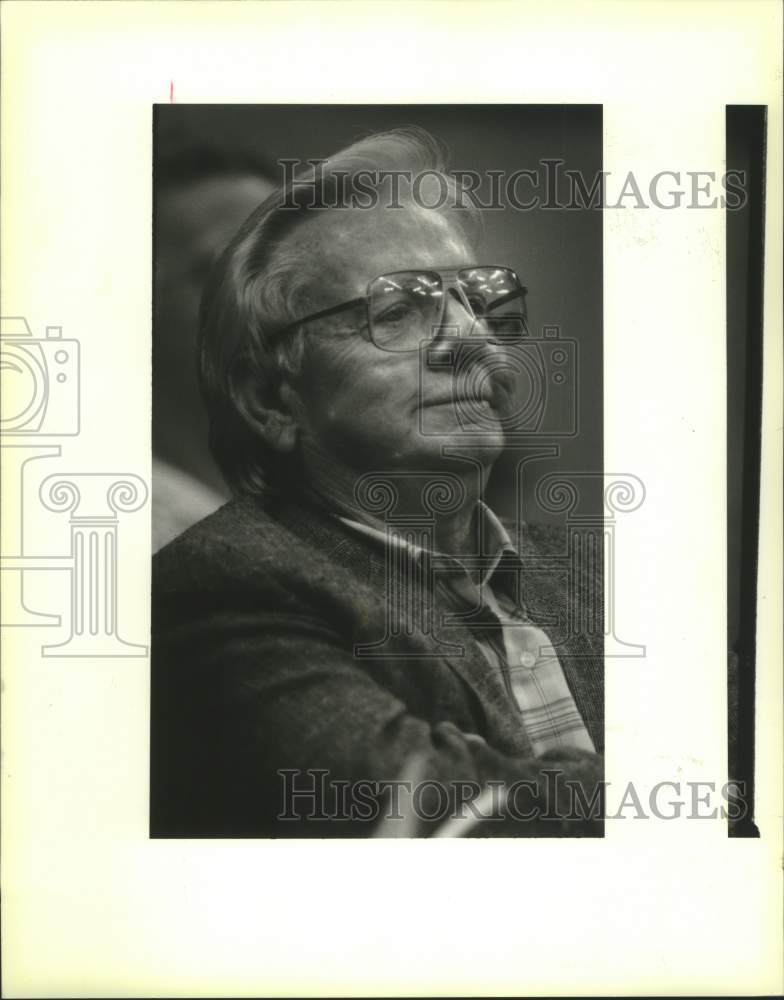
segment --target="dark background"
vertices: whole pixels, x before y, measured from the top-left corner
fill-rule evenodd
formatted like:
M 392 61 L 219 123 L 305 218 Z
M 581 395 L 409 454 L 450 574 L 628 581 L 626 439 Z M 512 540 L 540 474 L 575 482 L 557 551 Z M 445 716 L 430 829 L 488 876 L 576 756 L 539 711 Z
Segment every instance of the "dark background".
M 564 159 L 562 170 L 579 170 L 589 184 L 602 167 L 602 115 L 600 106 L 436 106 L 164 105 L 155 107 L 154 126 L 155 279 L 153 341 L 153 455 L 224 496 L 225 489 L 203 443 L 207 429 L 195 387 L 195 294 L 179 310 L 173 306 L 172 282 L 162 280 L 163 260 L 187 258 L 200 212 L 208 219 L 211 207 L 200 196 L 177 209 L 170 196 L 179 182 L 181 190 L 217 168 L 243 176 L 254 173 L 277 185 L 283 178 L 280 158 L 324 158 L 370 132 L 411 125 L 425 128 L 447 148 L 449 168 L 474 171 L 540 169 L 541 159 Z M 483 262 L 513 266 L 529 289 L 530 328 L 535 337 L 544 325 L 560 327 L 560 336 L 578 342 L 579 432 L 575 437 L 546 439 L 561 448 L 557 458 L 534 461 L 524 482 L 522 509 L 515 510 L 515 466 L 529 451 L 517 449 L 498 461 L 487 496 L 501 514 L 535 520 L 555 518 L 537 507 L 533 494 L 534 480 L 551 471 L 602 472 L 602 212 L 597 209 L 572 210 L 539 208 L 523 211 L 508 208 L 484 213 L 484 233 L 479 256 Z M 581 508 L 601 513 L 601 488 L 598 475 L 583 488 Z M 521 198 L 530 198 L 532 187 L 524 180 L 519 189 Z M 197 266 L 188 273 L 195 292 L 194 275 L 206 273 Z M 479 194 L 486 202 L 490 189 Z

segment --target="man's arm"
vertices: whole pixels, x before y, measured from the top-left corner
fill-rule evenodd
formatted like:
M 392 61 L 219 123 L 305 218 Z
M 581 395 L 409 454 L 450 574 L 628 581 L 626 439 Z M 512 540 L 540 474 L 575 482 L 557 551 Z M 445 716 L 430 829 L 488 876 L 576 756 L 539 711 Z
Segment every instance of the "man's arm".
M 189 835 L 183 829 L 190 823 L 207 835 L 297 835 L 338 835 L 351 825 L 351 835 L 371 834 L 377 814 L 353 824 L 326 819 L 342 809 L 341 800 L 354 809 L 357 782 L 394 784 L 414 754 L 426 781 L 439 783 L 450 798 L 469 795 L 468 784 L 529 782 L 524 795 L 526 811 L 536 799 L 534 788 L 549 789 L 542 768 L 562 769 L 565 775 L 593 787 L 601 777 L 601 760 L 589 754 L 562 761 L 507 757 L 452 723 L 431 724 L 410 711 L 405 703 L 373 678 L 373 667 L 356 662 L 339 638 L 314 616 L 227 611 L 209 613 L 159 633 L 154 641 L 153 718 L 153 820 L 161 835 Z M 595 833 L 595 826 L 574 824 L 561 830 L 553 819 L 542 831 L 540 823 L 521 824 L 516 833 Z M 277 819 L 278 815 L 312 811 L 315 819 L 298 822 Z M 313 788 L 314 796 L 285 796 Z M 327 771 L 325 785 L 311 774 Z M 295 772 L 284 779 L 279 771 Z

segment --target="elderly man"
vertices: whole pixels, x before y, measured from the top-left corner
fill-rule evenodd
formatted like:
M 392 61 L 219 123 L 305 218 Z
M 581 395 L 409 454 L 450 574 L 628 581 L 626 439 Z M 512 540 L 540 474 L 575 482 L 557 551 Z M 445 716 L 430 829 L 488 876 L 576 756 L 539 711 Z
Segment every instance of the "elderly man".
M 513 358 L 525 339 L 525 290 L 511 268 L 483 265 L 472 246 L 472 223 L 426 134 L 405 131 L 366 138 L 274 194 L 247 220 L 216 266 L 202 303 L 200 362 L 213 451 L 235 498 L 157 553 L 153 570 L 152 833 L 158 836 L 357 836 L 392 833 L 398 820 L 417 833 L 470 824 L 480 833 L 601 835 L 595 812 L 574 816 L 572 789 L 584 805 L 601 777 L 602 717 L 601 636 L 576 634 L 570 607 L 583 584 L 546 571 L 548 557 L 563 553 L 564 538 L 528 528 L 512 537 L 480 498 L 522 401 Z M 402 179 L 388 198 L 378 178 Z M 415 180 L 426 177 L 445 198 Z

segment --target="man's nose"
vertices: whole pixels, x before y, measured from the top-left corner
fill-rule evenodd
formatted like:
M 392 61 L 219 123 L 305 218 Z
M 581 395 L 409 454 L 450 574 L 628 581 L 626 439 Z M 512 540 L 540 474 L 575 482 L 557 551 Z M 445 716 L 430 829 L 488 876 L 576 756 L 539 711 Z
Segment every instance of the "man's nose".
M 474 328 L 476 321 L 469 306 L 455 289 L 448 289 L 445 293 L 444 307 L 439 328 L 437 332 L 437 339 L 462 338 L 470 336 Z
M 431 343 L 431 348 L 452 350 L 470 346 L 474 349 L 483 346 L 492 352 L 492 341 L 488 340 L 485 326 L 482 320 L 475 317 L 470 306 L 455 289 L 450 289 L 445 293 L 446 297 L 441 321 Z
M 426 364 L 429 369 L 447 371 L 455 378 L 473 377 L 478 371 L 486 371 L 492 368 L 497 347 L 487 336 L 487 332 L 481 319 L 475 318 L 469 305 L 457 294 L 448 291 L 441 322 L 425 353 Z

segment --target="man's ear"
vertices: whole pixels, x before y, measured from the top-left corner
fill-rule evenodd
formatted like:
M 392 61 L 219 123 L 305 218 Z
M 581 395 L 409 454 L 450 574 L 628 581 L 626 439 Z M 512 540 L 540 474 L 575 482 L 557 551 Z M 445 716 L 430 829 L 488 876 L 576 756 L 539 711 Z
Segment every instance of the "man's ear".
M 300 425 L 296 415 L 298 398 L 286 383 L 267 383 L 261 378 L 257 369 L 247 361 L 241 361 L 235 367 L 232 377 L 232 387 L 237 405 L 250 429 L 268 446 L 281 453 L 288 453 L 294 450 Z

